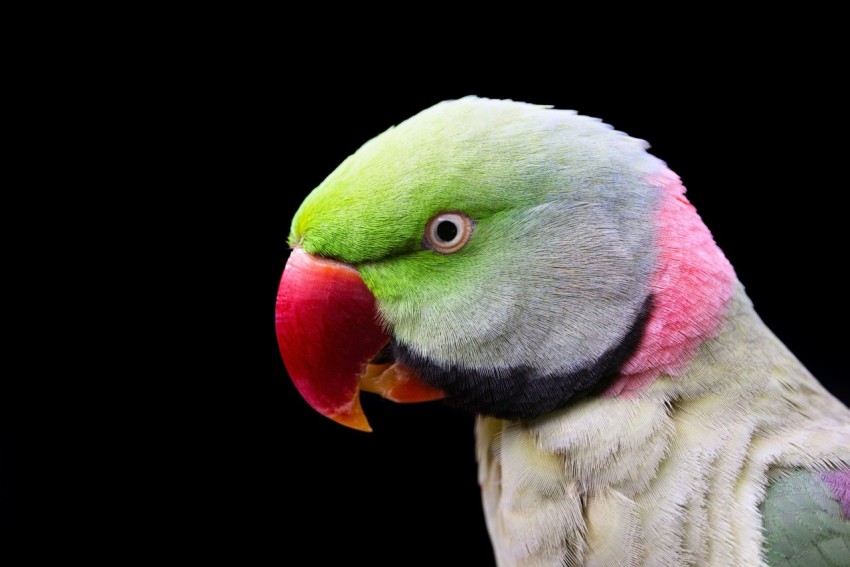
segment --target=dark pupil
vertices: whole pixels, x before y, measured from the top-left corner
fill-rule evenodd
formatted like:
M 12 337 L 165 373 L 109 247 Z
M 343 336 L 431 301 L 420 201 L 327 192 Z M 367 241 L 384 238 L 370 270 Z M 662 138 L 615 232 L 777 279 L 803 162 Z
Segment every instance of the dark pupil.
M 448 242 L 452 241 L 457 235 L 458 231 L 456 224 L 450 221 L 443 220 L 438 224 L 436 232 L 438 237 L 441 241 Z

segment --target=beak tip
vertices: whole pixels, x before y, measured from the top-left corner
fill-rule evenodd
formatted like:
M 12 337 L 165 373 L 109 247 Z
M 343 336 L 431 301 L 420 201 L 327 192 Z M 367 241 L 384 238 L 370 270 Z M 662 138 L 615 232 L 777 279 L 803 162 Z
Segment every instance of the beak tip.
M 373 430 L 364 416 L 357 416 L 353 417 L 345 415 L 340 415 L 333 418 L 336 422 L 356 430 L 371 433 Z
M 369 424 L 361 405 L 360 398 L 358 393 L 353 400 L 351 408 L 344 412 L 329 416 L 335 421 L 350 428 L 365 432 L 372 432 L 373 430 Z

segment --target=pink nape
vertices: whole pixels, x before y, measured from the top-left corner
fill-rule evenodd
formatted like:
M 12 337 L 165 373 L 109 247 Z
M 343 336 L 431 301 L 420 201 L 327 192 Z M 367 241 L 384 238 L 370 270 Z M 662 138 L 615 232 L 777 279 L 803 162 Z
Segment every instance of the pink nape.
M 654 302 L 643 336 L 635 353 L 621 371 L 621 376 L 605 391 L 604 396 L 627 396 L 648 386 L 661 374 L 676 375 L 692 361 L 701 343 L 715 335 L 723 320 L 726 308 L 733 294 L 735 278 L 734 270 L 714 241 L 710 232 L 684 194 L 685 189 L 677 175 L 668 169 L 662 174 L 651 177 L 650 182 L 664 191 L 656 217 L 656 242 L 658 253 L 651 286 Z

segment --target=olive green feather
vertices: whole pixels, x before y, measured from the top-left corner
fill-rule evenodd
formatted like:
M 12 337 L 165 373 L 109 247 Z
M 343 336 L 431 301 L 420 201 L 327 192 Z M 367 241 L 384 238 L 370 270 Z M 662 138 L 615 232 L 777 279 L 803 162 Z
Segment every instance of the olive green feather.
M 765 499 L 761 506 L 764 521 L 766 559 L 771 567 L 850 567 L 850 521 L 844 518 L 841 508 L 829 486 L 822 480 L 819 474 L 800 470 L 775 481 L 768 486 Z

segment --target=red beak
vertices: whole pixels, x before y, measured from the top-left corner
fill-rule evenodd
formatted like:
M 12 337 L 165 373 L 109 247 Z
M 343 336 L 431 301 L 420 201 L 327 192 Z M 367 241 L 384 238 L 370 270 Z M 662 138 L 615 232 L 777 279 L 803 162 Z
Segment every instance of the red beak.
M 405 402 L 427 401 L 442 398 L 444 393 L 422 382 L 411 369 L 395 363 L 377 365 L 369 363 L 390 339 L 378 321 L 375 299 L 355 268 L 341 262 L 313 256 L 296 247 L 289 258 L 280 283 L 276 307 L 276 327 L 278 342 L 285 366 L 294 384 L 309 405 L 322 414 L 344 425 L 363 431 L 372 431 L 360 405 L 359 389 L 375 392 L 394 401 Z

